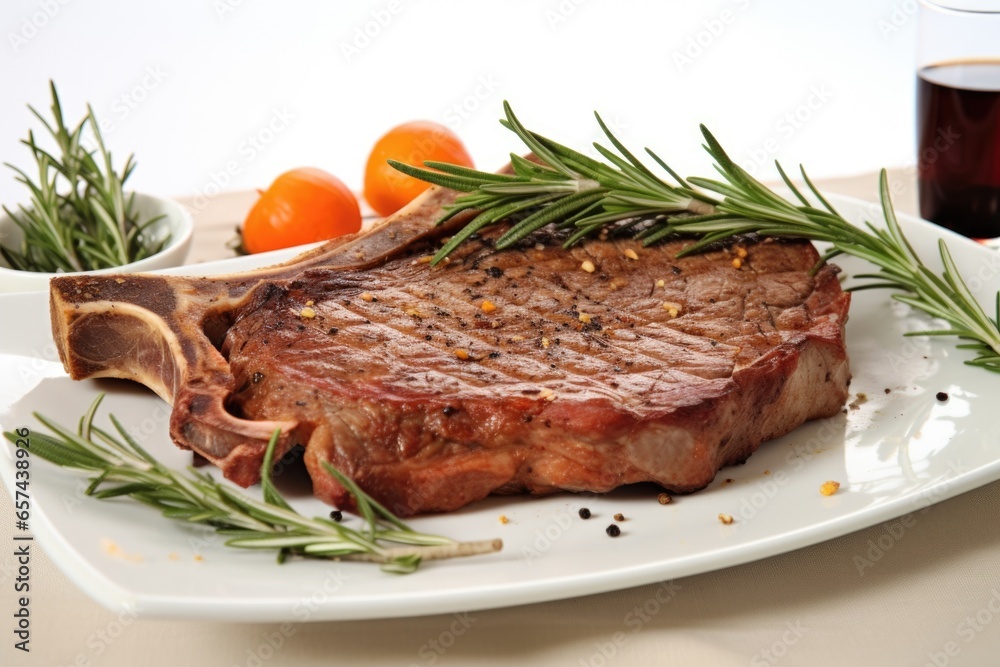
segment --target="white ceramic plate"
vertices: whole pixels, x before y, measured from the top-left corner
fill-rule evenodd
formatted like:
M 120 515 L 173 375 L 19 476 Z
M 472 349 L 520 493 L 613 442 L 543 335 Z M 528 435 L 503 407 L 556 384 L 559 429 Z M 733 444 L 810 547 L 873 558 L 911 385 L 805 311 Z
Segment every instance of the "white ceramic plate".
M 722 470 L 710 488 L 661 506 L 653 486 L 637 486 L 599 497 L 564 494 L 540 499 L 524 497 L 490 499 L 453 514 L 415 519 L 416 528 L 469 540 L 503 537 L 505 548 L 495 555 L 425 564 L 416 574 L 396 577 L 367 564 L 299 560 L 276 566 L 273 555 L 225 548 L 212 533 L 167 521 L 137 503 L 97 501 L 83 495 L 84 481 L 35 458 L 31 463 L 32 530 L 53 560 L 82 588 L 112 610 L 131 602 L 143 616 L 260 621 L 296 621 L 393 617 L 500 607 L 590 594 L 696 574 L 796 549 L 897 517 L 1000 478 L 1000 430 L 994 426 L 1000 376 L 961 363 L 969 356 L 948 339 L 904 338 L 901 334 L 930 326 L 931 322 L 880 292 L 857 292 L 847 330 L 854 377 L 850 409 L 835 418 L 810 424 L 765 445 L 744 465 Z M 167 406 L 143 387 L 104 381 L 71 382 L 64 375 L 50 339 L 45 295 L 0 296 L 5 321 L 0 346 L 0 424 L 6 430 L 38 426 L 30 414 L 34 409 L 73 425 L 98 391 L 108 391 L 102 414 L 113 411 L 147 448 L 169 465 L 180 467 L 191 461 L 166 438 Z M 989 304 L 1000 286 L 1000 255 L 919 220 L 904 219 L 905 229 L 924 260 L 935 265 L 937 239 L 944 236 L 980 299 Z M 329 510 L 309 496 L 307 484 L 279 476 L 279 482 L 302 513 L 319 514 Z M 288 252 L 199 266 L 201 273 L 243 270 L 292 255 Z M 844 214 L 856 220 L 878 209 L 851 199 L 833 198 Z M 9 488 L 14 477 L 10 447 L 0 459 L 0 475 Z M 620 538 L 609 538 L 604 530 L 618 511 L 625 515 Z M 821 483 L 838 480 L 842 489 L 830 498 L 819 493 Z M 841 263 L 848 276 L 866 269 L 861 263 L 846 258 Z M 736 517 L 732 526 L 719 523 L 720 512 Z M 586 506 L 593 517 L 580 520 L 578 508 Z

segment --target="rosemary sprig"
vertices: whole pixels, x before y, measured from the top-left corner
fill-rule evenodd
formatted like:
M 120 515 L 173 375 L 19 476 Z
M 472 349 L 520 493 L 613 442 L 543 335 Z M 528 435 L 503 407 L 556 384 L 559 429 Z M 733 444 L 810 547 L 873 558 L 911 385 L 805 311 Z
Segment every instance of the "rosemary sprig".
M 117 435 L 94 425 L 94 418 L 104 394 L 95 399 L 74 432 L 35 412 L 35 416 L 53 435 L 32 433 L 31 453 L 65 468 L 94 473 L 86 493 L 101 500 L 127 496 L 159 510 L 166 518 L 211 526 L 234 548 L 277 550 L 280 563 L 289 555 L 377 562 L 387 572 L 410 573 L 424 560 L 468 556 L 498 551 L 502 546 L 500 540 L 457 542 L 445 537 L 416 532 L 328 464 L 327 469 L 352 494 L 367 527 L 359 531 L 325 518 L 306 518 L 295 511 L 280 495 L 270 479 L 274 452 L 280 431 L 276 431 L 269 443 L 261 470 L 262 501 L 255 500 L 190 467 L 186 474 L 169 469 L 157 461 L 134 440 L 113 415 L 109 416 Z M 5 437 L 13 443 L 18 439 L 15 433 L 5 432 Z
M 967 288 L 943 240 L 938 245 L 945 271 L 939 276 L 925 266 L 901 231 L 890 200 L 885 170 L 880 175 L 880 200 L 886 228 L 866 222 L 863 228 L 851 224 L 830 205 L 800 166 L 802 178 L 815 203 L 796 187 L 778 162 L 776 168 L 797 202 L 789 202 L 757 180 L 730 159 L 714 136 L 702 125 L 706 151 L 711 155 L 722 180 L 694 177 L 682 178 L 648 147 L 645 152 L 673 179 L 670 183 L 655 175 L 617 139 L 597 114 L 597 122 L 615 150 L 593 143 L 605 162 L 596 160 L 524 128 L 505 101 L 503 125 L 513 131 L 534 156 L 534 162 L 511 153 L 511 174 L 494 174 L 437 162 L 425 162 L 426 169 L 390 160 L 392 166 L 409 175 L 462 192 L 440 220 L 439 224 L 466 210 L 477 215 L 452 237 L 431 260 L 436 265 L 473 233 L 504 220 L 516 221 L 496 242 L 495 248 L 505 249 L 548 224 L 575 230 L 566 236 L 565 248 L 597 234 L 630 234 L 647 245 L 683 235 L 699 239 L 682 253 L 695 253 L 716 242 L 741 233 L 829 242 L 824 261 L 841 254 L 856 256 L 875 265 L 876 272 L 855 276 L 869 281 L 851 289 L 888 288 L 897 291 L 891 296 L 948 323 L 948 328 L 916 332 L 907 335 L 953 335 L 971 341 L 958 346 L 977 355 L 966 363 L 1000 373 L 1000 291 L 997 295 L 994 317 L 990 317 Z
M 140 222 L 134 210 L 133 196 L 124 194 L 124 185 L 136 166 L 132 155 L 128 157 L 120 175 L 114 169 L 110 152 L 106 148 L 97 120 L 88 104 L 86 117 L 71 130 L 65 123 L 60 101 L 54 84 L 50 82 L 53 123 L 48 122 L 35 108 L 28 107 L 55 141 L 58 151 L 51 152 L 39 146 L 32 131 L 22 143 L 30 149 L 37 165 L 37 182 L 16 166 L 7 164 L 31 192 L 30 206 L 19 205 L 17 212 L 2 208 L 22 230 L 23 239 L 18 249 L 0 246 L 0 253 L 10 267 L 18 270 L 50 272 L 91 270 L 121 266 L 147 257 L 160 251 L 170 238 L 156 239 L 148 233 L 158 218 Z M 85 147 L 85 130 L 89 126 L 96 148 L 93 152 Z

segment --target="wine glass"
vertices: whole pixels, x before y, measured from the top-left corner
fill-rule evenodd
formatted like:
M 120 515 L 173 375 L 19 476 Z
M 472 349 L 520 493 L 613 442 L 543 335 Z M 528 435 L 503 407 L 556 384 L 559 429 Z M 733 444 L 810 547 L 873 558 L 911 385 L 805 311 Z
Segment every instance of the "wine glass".
M 924 218 L 972 238 L 996 244 L 1000 241 L 1000 0 L 942 1 L 921 0 L 919 14 L 917 100 L 918 178 L 920 213 Z

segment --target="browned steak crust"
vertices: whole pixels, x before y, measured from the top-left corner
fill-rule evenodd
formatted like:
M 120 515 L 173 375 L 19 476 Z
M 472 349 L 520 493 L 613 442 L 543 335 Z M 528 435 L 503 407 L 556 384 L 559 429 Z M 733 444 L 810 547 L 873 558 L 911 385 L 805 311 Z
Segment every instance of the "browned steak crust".
M 432 226 L 454 194 L 434 189 L 372 231 L 332 242 L 280 266 L 219 278 L 144 276 L 65 277 L 52 280 L 52 329 L 71 377 L 123 377 L 142 382 L 173 403 L 170 432 L 177 445 L 198 451 L 243 486 L 257 481 L 266 442 L 280 428 L 279 454 L 302 443 L 316 494 L 342 506 L 350 500 L 322 465 L 329 462 L 399 514 L 452 510 L 492 493 L 549 493 L 560 489 L 603 492 L 629 482 L 652 481 L 677 492 L 706 486 L 721 466 L 745 460 L 762 442 L 792 430 L 806 420 L 835 414 L 846 400 L 849 371 L 843 336 L 850 298 L 840 290 L 835 266 L 812 271 L 819 257 L 810 243 L 766 241 L 731 247 L 678 260 L 682 240 L 645 249 L 634 242 L 593 240 L 565 252 L 557 239 L 536 237 L 517 250 L 496 252 L 491 245 L 501 227 L 462 245 L 440 268 L 425 262 L 452 229 Z
M 643 249 L 633 242 L 592 241 L 568 253 L 553 244 L 497 253 L 489 243 L 499 230 L 461 247 L 440 270 L 425 263 L 434 245 L 423 242 L 377 267 L 358 271 L 315 268 L 292 280 L 262 289 L 238 314 L 224 345 L 237 383 L 230 408 L 243 416 L 308 423 L 306 459 L 318 496 L 339 506 L 346 501 L 343 489 L 322 470 L 322 462 L 330 462 L 399 514 L 455 509 L 491 493 L 605 491 L 631 482 L 652 481 L 674 491 L 691 491 L 707 485 L 721 466 L 745 460 L 761 442 L 787 432 L 807 419 L 835 414 L 845 401 L 849 374 L 842 335 L 849 297 L 840 290 L 833 266 L 809 276 L 819 257 L 808 242 L 750 244 L 738 270 L 731 249 L 676 260 L 680 242 Z M 593 274 L 580 268 L 585 260 L 595 265 Z M 637 261 L 622 254 L 631 247 Z

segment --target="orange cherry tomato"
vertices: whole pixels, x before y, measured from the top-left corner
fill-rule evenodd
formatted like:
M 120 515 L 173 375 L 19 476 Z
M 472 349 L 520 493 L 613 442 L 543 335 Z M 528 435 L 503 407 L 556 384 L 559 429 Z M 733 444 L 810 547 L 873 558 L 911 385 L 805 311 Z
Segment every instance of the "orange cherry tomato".
M 426 160 L 445 162 L 470 167 L 474 166 L 472 160 L 458 136 L 445 126 L 429 121 L 413 121 L 395 127 L 377 141 L 368 159 L 365 171 L 364 196 L 374 210 L 382 216 L 390 215 L 404 206 L 429 187 L 428 183 L 399 172 L 387 163 L 388 158 L 408 164 L 421 167 Z
M 357 199 L 344 183 L 325 171 L 314 168 L 298 168 L 281 174 L 261 196 L 250 211 L 242 228 L 243 246 L 248 253 L 256 253 L 325 240 L 358 231 L 361 226 L 361 216 Z

